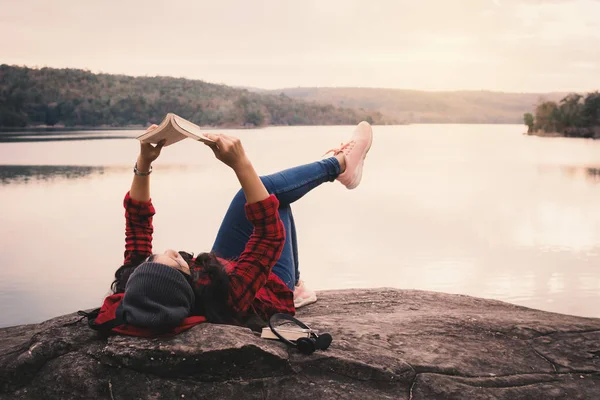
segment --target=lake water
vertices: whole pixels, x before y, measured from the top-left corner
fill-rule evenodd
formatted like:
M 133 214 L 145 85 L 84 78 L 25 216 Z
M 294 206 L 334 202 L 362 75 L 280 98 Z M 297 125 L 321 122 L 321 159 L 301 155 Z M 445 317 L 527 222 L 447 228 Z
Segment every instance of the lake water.
M 600 141 L 522 136 L 522 125 L 412 125 L 374 127 L 375 139 L 365 167 L 362 185 L 350 192 L 336 182 L 319 187 L 293 206 L 299 237 L 301 274 L 309 286 L 316 289 L 383 287 L 431 290 L 498 299 L 544 310 L 600 318 Z M 31 142 L 27 134 L 8 137 L 0 133 L 0 326 L 35 322 L 73 311 L 99 306 L 107 293 L 115 269 L 121 265 L 124 241 L 123 196 L 129 187 L 138 150 L 135 131 L 90 131 L 48 135 Z M 214 159 L 211 151 L 199 143 L 188 141 L 165 149 L 155 164 L 152 179 L 152 197 L 156 208 L 154 250 L 173 248 L 197 252 L 209 250 L 230 199 L 238 188 L 234 173 Z M 275 127 L 267 129 L 223 131 L 241 138 L 258 172 L 264 174 L 313 160 L 348 137 L 352 127 Z

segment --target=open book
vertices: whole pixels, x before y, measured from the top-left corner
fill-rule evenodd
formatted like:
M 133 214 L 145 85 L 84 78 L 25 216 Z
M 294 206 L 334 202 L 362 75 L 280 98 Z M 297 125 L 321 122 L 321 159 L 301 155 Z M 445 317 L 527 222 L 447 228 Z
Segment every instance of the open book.
M 158 127 L 137 137 L 142 143 L 149 143 L 156 144 L 162 140 L 167 139 L 164 146 L 168 146 L 189 137 L 195 140 L 210 143 L 214 143 L 214 141 L 210 139 L 202 132 L 200 127 L 172 113 L 168 113 L 167 115 Z

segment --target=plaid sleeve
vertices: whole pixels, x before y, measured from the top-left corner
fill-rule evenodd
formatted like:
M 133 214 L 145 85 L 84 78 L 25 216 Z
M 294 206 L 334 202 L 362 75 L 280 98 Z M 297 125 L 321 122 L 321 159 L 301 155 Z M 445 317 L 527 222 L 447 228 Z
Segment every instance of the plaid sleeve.
M 280 257 L 285 241 L 285 229 L 278 212 L 279 202 L 274 194 L 266 199 L 252 204 L 246 204 L 245 209 L 247 218 L 254 226 L 254 230 L 243 252 L 230 272 L 230 297 L 231 305 L 235 311 L 242 314 L 246 313 L 251 306 L 257 293 L 266 283 L 271 270 Z
M 124 262 L 125 264 L 136 258 L 145 258 L 152 254 L 152 240 L 153 228 L 152 221 L 155 211 L 151 201 L 143 202 L 132 199 L 129 192 L 125 196 L 123 204 L 125 209 L 126 228 L 125 230 L 126 236 L 125 243 Z

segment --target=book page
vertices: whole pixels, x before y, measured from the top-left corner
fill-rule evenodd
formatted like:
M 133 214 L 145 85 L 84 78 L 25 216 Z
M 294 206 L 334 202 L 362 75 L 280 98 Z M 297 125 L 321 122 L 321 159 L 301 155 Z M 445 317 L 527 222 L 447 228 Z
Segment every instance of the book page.
M 198 140 L 213 142 L 213 141 L 206 137 L 201 128 L 195 124 L 180 117 L 174 114 L 173 113 L 173 118 L 175 122 L 181 128 L 187 132 L 191 134 L 191 136 L 196 138 Z
M 143 143 L 149 143 L 156 144 L 162 140 L 166 139 L 165 147 L 175 143 L 186 138 L 187 137 L 175 129 L 171 124 L 167 124 L 167 126 L 157 128 L 138 137 L 139 140 Z

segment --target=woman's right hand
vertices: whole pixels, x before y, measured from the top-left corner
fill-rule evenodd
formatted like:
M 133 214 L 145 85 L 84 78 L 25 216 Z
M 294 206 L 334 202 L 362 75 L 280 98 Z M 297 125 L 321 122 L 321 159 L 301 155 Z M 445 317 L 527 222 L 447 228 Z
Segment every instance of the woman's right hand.
M 146 170 L 151 164 L 151 163 L 157 159 L 166 141 L 167 140 L 163 140 L 155 145 L 148 143 L 144 143 L 140 142 L 140 153 L 138 157 L 138 167 L 143 166 Z M 159 126 L 154 124 L 149 127 L 145 132 L 146 133 L 152 130 L 157 128 Z
M 248 160 L 243 147 L 239 138 L 234 137 L 221 134 L 205 134 L 208 138 L 214 141 L 214 143 L 202 142 L 211 148 L 217 159 L 232 168 L 234 171 L 248 164 Z
M 206 134 L 208 138 L 214 141 L 214 143 L 203 142 L 212 149 L 217 159 L 218 159 L 233 169 L 241 185 L 247 201 L 249 204 L 261 201 L 269 197 L 269 194 L 246 155 L 240 140 L 237 138 L 221 134 Z

